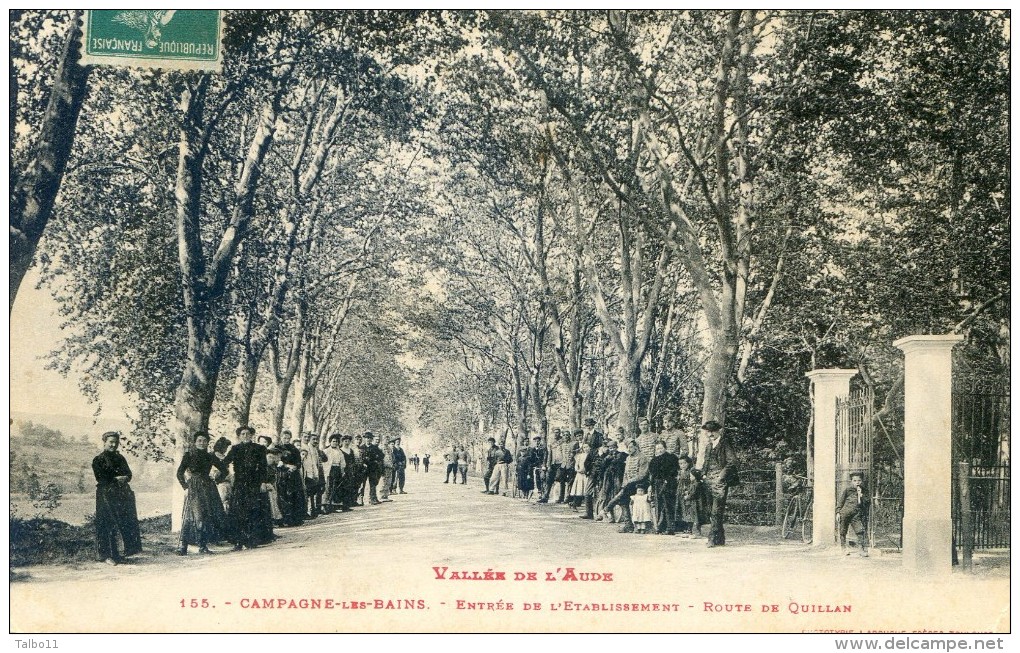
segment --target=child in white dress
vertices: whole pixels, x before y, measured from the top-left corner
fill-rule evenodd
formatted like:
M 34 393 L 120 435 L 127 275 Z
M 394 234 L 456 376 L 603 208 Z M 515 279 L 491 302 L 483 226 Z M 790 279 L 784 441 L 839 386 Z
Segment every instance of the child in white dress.
M 635 533 L 645 534 L 650 527 L 652 520 L 651 508 L 647 492 L 647 486 L 643 484 L 639 484 L 636 489 L 636 493 L 631 499 L 631 516 L 635 529 Z

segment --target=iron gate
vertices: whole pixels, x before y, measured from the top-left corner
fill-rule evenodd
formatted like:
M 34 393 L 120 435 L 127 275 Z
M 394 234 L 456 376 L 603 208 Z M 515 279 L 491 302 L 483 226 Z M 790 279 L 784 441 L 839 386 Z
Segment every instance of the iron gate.
M 837 504 L 842 493 L 850 484 L 850 474 L 856 472 L 863 473 L 866 487 L 872 484 L 873 442 L 873 418 L 874 396 L 870 388 L 862 388 L 851 392 L 846 398 L 836 398 L 836 470 L 835 487 Z M 873 539 L 870 534 L 872 520 L 868 519 L 869 539 Z
M 955 542 L 966 551 L 970 547 L 982 549 L 1010 547 L 1010 474 L 1009 433 L 1010 423 L 1008 382 L 990 378 L 964 378 L 954 379 L 953 396 L 953 530 Z M 964 520 L 964 513 L 968 507 L 969 513 Z M 966 506 L 961 497 L 966 497 Z

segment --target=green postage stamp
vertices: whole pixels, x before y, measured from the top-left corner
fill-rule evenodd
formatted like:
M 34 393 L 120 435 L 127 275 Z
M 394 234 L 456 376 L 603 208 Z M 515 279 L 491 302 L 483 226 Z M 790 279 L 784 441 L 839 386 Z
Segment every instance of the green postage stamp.
M 186 70 L 206 70 L 220 72 L 222 65 L 222 18 L 220 10 L 87 10 L 84 18 L 82 64 L 100 64 Z

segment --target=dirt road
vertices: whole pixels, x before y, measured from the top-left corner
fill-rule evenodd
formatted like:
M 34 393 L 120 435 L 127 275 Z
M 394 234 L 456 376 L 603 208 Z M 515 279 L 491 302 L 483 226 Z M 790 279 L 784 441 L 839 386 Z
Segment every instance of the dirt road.
M 191 632 L 520 631 L 612 631 L 697 632 L 873 630 L 1003 631 L 1009 628 L 1009 569 L 988 558 L 976 574 L 929 578 L 902 571 L 900 556 L 878 555 L 863 559 L 792 543 L 781 543 L 752 528 L 729 527 L 727 546 L 706 550 L 703 541 L 651 535 L 618 534 L 613 526 L 581 520 L 568 507 L 483 495 L 477 478 L 465 485 L 446 484 L 435 468 L 429 474 L 408 472 L 408 494 L 394 496 L 391 503 L 318 518 L 299 528 L 280 529 L 274 544 L 238 554 L 221 549 L 208 556 L 144 553 L 128 565 L 21 568 L 28 578 L 11 584 L 11 632 Z

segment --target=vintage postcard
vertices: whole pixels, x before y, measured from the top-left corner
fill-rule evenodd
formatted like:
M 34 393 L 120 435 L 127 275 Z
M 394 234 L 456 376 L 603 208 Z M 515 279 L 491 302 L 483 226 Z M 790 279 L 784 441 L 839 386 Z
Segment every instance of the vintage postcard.
M 1011 637 L 1010 334 L 1010 11 L 995 10 L 164 10 L 18 10 L 10 12 L 10 630 L 18 648 L 51 647 L 53 633 L 773 633 L 824 634 L 839 648 L 1000 648 Z

